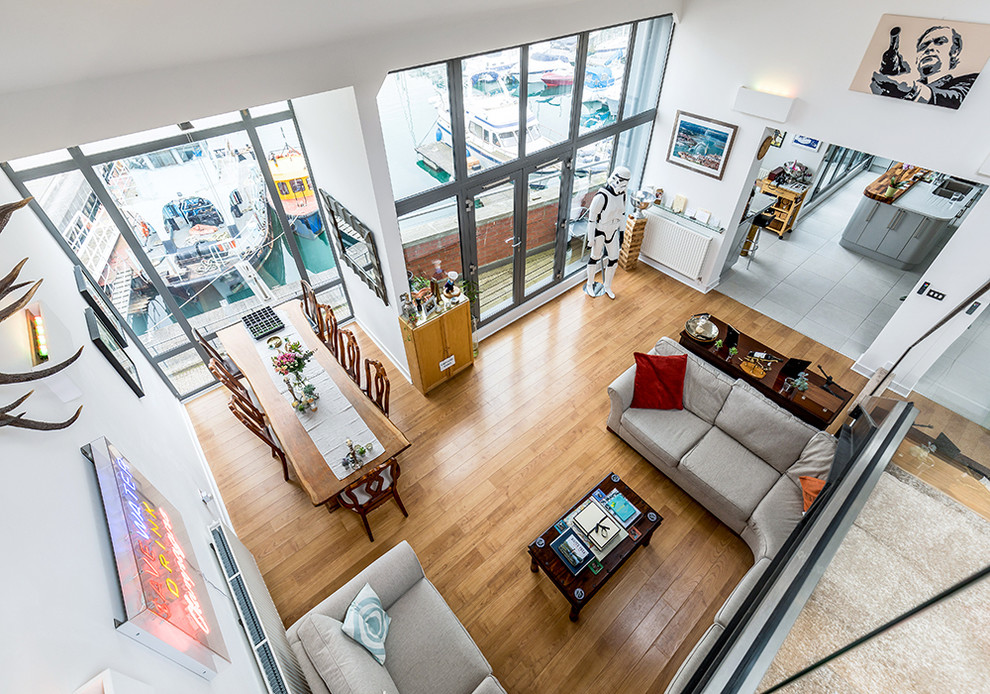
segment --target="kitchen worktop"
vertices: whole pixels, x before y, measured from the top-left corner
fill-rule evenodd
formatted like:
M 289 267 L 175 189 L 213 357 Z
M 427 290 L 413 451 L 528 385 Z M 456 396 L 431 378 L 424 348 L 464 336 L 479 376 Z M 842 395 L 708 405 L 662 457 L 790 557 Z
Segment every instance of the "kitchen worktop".
M 969 192 L 955 200 L 934 195 L 933 191 L 941 184 L 918 181 L 898 199 L 892 203 L 894 207 L 935 219 L 944 220 L 949 220 L 955 217 L 978 193 L 978 186 L 974 185 Z

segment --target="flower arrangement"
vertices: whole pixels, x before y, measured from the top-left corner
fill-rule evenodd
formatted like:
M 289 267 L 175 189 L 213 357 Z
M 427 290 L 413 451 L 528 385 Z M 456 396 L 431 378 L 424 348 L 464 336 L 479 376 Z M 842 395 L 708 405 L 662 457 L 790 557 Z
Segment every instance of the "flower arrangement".
M 286 342 L 284 351 L 280 352 L 271 358 L 275 371 L 283 376 L 294 375 L 297 381 L 302 381 L 302 372 L 306 364 L 313 355 L 312 351 L 303 349 L 299 341 Z

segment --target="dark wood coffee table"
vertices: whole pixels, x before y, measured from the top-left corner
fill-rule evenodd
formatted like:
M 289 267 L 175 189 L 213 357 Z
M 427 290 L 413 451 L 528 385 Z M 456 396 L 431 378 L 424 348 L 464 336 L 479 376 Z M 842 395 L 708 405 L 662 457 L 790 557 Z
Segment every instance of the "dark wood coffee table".
M 653 533 L 662 522 L 662 517 L 625 484 L 616 474 L 610 473 L 562 515 L 558 521 L 566 517 L 599 489 L 606 494 L 617 488 L 642 514 L 632 525 L 641 535 L 635 540 L 628 536 L 602 560 L 602 569 L 596 576 L 588 565 L 576 575 L 572 574 L 550 546 L 561 533 L 555 528 L 556 522 L 528 546 L 528 551 L 532 558 L 531 567 L 532 572 L 543 571 L 571 605 L 570 616 L 571 621 L 577 621 L 582 608 L 620 568 L 638 547 L 649 545 Z

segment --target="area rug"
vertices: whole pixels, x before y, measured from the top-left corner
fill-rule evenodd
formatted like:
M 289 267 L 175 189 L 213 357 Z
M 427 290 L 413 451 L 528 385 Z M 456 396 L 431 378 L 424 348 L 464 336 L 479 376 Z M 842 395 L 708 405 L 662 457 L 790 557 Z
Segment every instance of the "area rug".
M 762 691 L 990 564 L 990 523 L 957 502 L 892 464 L 885 472 L 797 620 L 757 691 Z M 990 580 L 984 580 L 862 645 L 780 691 L 790 694 L 804 693 L 855 694 L 926 693 L 985 694 L 990 678 Z

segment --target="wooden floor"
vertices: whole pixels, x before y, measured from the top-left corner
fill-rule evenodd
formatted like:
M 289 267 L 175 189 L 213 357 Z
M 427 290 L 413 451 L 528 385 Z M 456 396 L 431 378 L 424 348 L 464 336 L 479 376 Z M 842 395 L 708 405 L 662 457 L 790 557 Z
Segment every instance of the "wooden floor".
M 475 640 L 508 692 L 661 692 L 738 581 L 753 563 L 746 544 L 604 427 L 609 407 L 606 386 L 633 362 L 632 351 L 647 351 L 661 335 L 676 336 L 688 316 L 706 310 L 731 319 L 735 326 L 764 342 L 822 364 L 844 387 L 857 392 L 866 380 L 849 370 L 852 361 L 718 293 L 703 295 L 643 266 L 631 273 L 619 272 L 615 282 L 616 300 L 590 299 L 577 287 L 485 340 L 475 366 L 425 398 L 392 369 L 391 418 L 413 443 L 402 456 L 399 488 L 410 518 L 406 518 L 391 503 L 369 514 L 376 541 L 369 542 L 357 514 L 313 508 L 297 484 L 283 482 L 279 463 L 227 412 L 225 392 L 216 389 L 190 402 L 187 407 L 238 534 L 255 556 L 287 626 L 397 542 L 407 539 L 423 563 L 426 573 Z M 640 549 L 583 611 L 577 624 L 568 621 L 568 604 L 544 575 L 530 573 L 526 545 L 610 470 L 616 472 L 665 518 L 649 548 Z M 364 357 L 383 358 L 371 341 L 358 331 Z

